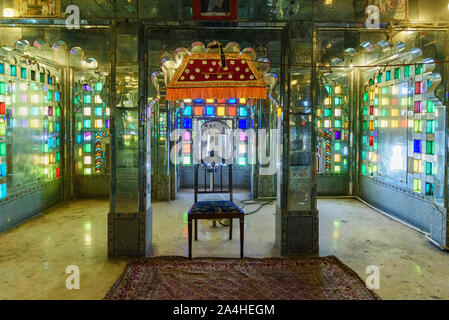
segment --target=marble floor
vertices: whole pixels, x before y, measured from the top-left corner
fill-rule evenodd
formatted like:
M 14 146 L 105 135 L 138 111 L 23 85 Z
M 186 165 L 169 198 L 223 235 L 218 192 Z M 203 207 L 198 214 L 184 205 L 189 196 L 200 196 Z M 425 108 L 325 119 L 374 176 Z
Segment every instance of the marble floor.
M 0 299 L 102 299 L 107 291 L 124 269 L 127 260 L 119 258 L 107 259 L 107 218 L 108 200 L 88 200 L 66 202 L 47 210 L 40 215 L 10 231 L 0 234 Z M 318 204 L 320 212 L 320 255 L 335 255 L 354 270 L 364 279 L 368 276 L 365 272 L 368 265 L 378 266 L 380 270 L 380 289 L 375 291 L 384 299 L 449 299 L 449 274 L 446 269 L 449 264 L 449 254 L 441 251 L 430 244 L 424 235 L 383 215 L 355 199 L 319 199 Z M 187 235 L 186 212 L 192 201 L 192 194 L 181 193 L 179 199 L 175 201 L 153 203 L 154 222 L 152 255 L 187 255 Z M 274 204 L 265 206 L 259 211 L 248 216 L 245 223 L 245 254 L 249 257 L 266 257 L 279 255 L 274 246 Z M 194 243 L 193 256 L 239 257 L 238 224 L 234 224 L 234 241 L 227 240 L 228 229 L 220 226 L 213 228 L 211 221 L 200 221 L 199 241 Z M 68 290 L 65 285 L 68 276 L 65 272 L 70 264 L 80 267 L 80 290 Z M 237 199 L 245 199 L 248 195 L 239 193 Z M 253 210 L 256 206 L 250 206 L 247 210 Z

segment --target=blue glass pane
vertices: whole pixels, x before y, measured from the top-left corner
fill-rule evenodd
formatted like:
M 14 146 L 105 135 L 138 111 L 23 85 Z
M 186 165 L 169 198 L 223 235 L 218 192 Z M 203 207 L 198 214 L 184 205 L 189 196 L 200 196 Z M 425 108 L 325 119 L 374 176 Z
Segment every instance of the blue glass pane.
M 203 103 L 203 99 L 195 99 L 194 102 L 198 104 L 199 104 Z
M 192 119 L 188 118 L 184 118 L 182 124 L 184 129 L 191 129 L 192 127 Z
M 228 100 L 228 103 L 231 104 L 235 104 L 237 102 L 236 98 L 232 98 Z
M 240 119 L 239 122 L 239 128 L 242 129 L 247 129 L 247 120 L 243 119 Z
M 4 164 L 0 164 L 0 177 L 6 177 L 6 163 L 2 163 Z
M 416 140 L 415 138 L 414 143 L 414 152 L 417 153 L 422 153 L 422 141 L 420 140 Z

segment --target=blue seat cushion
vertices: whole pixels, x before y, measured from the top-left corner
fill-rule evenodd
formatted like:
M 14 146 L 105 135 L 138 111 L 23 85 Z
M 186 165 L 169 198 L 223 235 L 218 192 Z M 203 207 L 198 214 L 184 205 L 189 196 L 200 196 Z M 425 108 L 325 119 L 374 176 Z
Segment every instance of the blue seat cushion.
M 188 213 L 189 214 L 201 214 L 222 213 L 244 213 L 244 211 L 240 208 L 232 201 L 199 201 L 193 204 Z

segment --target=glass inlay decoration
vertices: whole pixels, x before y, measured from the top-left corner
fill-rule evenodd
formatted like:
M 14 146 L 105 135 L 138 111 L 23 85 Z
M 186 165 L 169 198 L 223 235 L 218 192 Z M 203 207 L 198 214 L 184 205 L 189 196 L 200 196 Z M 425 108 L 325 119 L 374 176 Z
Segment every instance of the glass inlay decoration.
M 379 72 L 369 84 L 363 94 L 363 106 L 361 112 L 362 123 L 361 156 L 361 173 L 366 176 L 381 177 L 388 182 L 407 184 L 408 189 L 427 195 L 433 195 L 434 186 L 433 177 L 438 169 L 435 152 L 435 138 L 436 114 L 433 100 L 427 98 L 426 93 L 431 84 L 429 74 L 423 74 L 423 65 L 421 64 L 411 65 L 391 67 Z M 389 72 L 392 76 L 388 77 Z
M 318 129 L 317 140 L 318 153 L 317 154 L 317 171 L 320 173 L 347 173 L 348 169 L 348 123 L 347 90 L 345 86 L 338 84 L 324 84 L 324 99 L 321 104 L 316 110 L 316 125 Z
M 74 88 L 75 122 L 75 150 L 74 154 L 75 162 L 75 172 L 79 175 L 94 176 L 102 176 L 109 171 L 109 164 L 106 155 L 108 151 L 106 148 L 107 144 L 104 142 L 109 141 L 110 115 L 110 109 L 106 102 L 108 101 L 105 94 L 104 80 L 99 79 L 88 81 L 81 79 L 75 83 Z
M 229 129 L 234 129 L 233 133 L 239 135 L 233 139 L 236 143 L 234 153 L 234 164 L 241 166 L 247 166 L 249 162 L 248 157 L 248 142 L 247 131 L 252 127 L 250 110 L 252 101 L 249 99 L 238 98 L 228 99 L 187 99 L 183 100 L 183 106 L 177 115 L 177 127 L 181 129 L 180 135 L 182 139 L 182 143 L 178 144 L 181 158 L 180 163 L 184 166 L 189 166 L 194 164 L 193 149 L 193 144 L 198 130 L 194 130 L 208 121 L 213 120 L 217 120 L 224 121 Z
M 60 70 L 53 68 L 35 64 L 13 64 L 6 60 L 0 60 L 0 200 L 33 184 L 54 180 L 61 177 L 61 150 L 63 101 L 61 92 L 62 88 L 60 84 Z

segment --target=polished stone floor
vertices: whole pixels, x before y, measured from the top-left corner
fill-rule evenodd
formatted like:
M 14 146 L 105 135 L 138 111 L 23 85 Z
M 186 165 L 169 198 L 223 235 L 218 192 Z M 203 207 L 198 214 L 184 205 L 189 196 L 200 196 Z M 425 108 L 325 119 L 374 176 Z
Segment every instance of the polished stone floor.
M 126 259 L 107 259 L 107 220 L 108 202 L 104 200 L 78 200 L 61 204 L 46 211 L 41 215 L 0 236 L 0 299 L 101 299 L 123 270 L 126 263 Z M 399 223 L 381 214 L 355 199 L 319 199 L 320 219 L 320 255 L 335 255 L 354 270 L 364 279 L 369 275 L 364 272 L 369 265 L 378 266 L 380 271 L 380 289 L 375 291 L 384 299 L 449 299 L 449 274 L 447 270 L 449 255 L 432 246 L 422 234 Z M 187 226 L 185 213 L 192 201 L 192 194 L 182 193 L 177 201 L 153 203 L 154 222 L 152 255 L 187 255 Z M 264 207 L 259 211 L 247 217 L 245 225 L 245 255 L 251 257 L 262 257 L 277 256 L 278 252 L 274 248 L 274 204 Z M 228 230 L 224 227 L 212 228 L 210 221 L 200 221 L 199 241 L 194 244 L 193 256 L 239 257 L 238 224 L 234 224 L 234 241 L 227 240 Z M 65 285 L 68 276 L 65 272 L 68 265 L 77 265 L 80 270 L 80 290 L 68 290 Z M 247 194 L 239 194 L 237 199 L 245 199 Z M 251 205 L 248 210 L 257 208 Z

